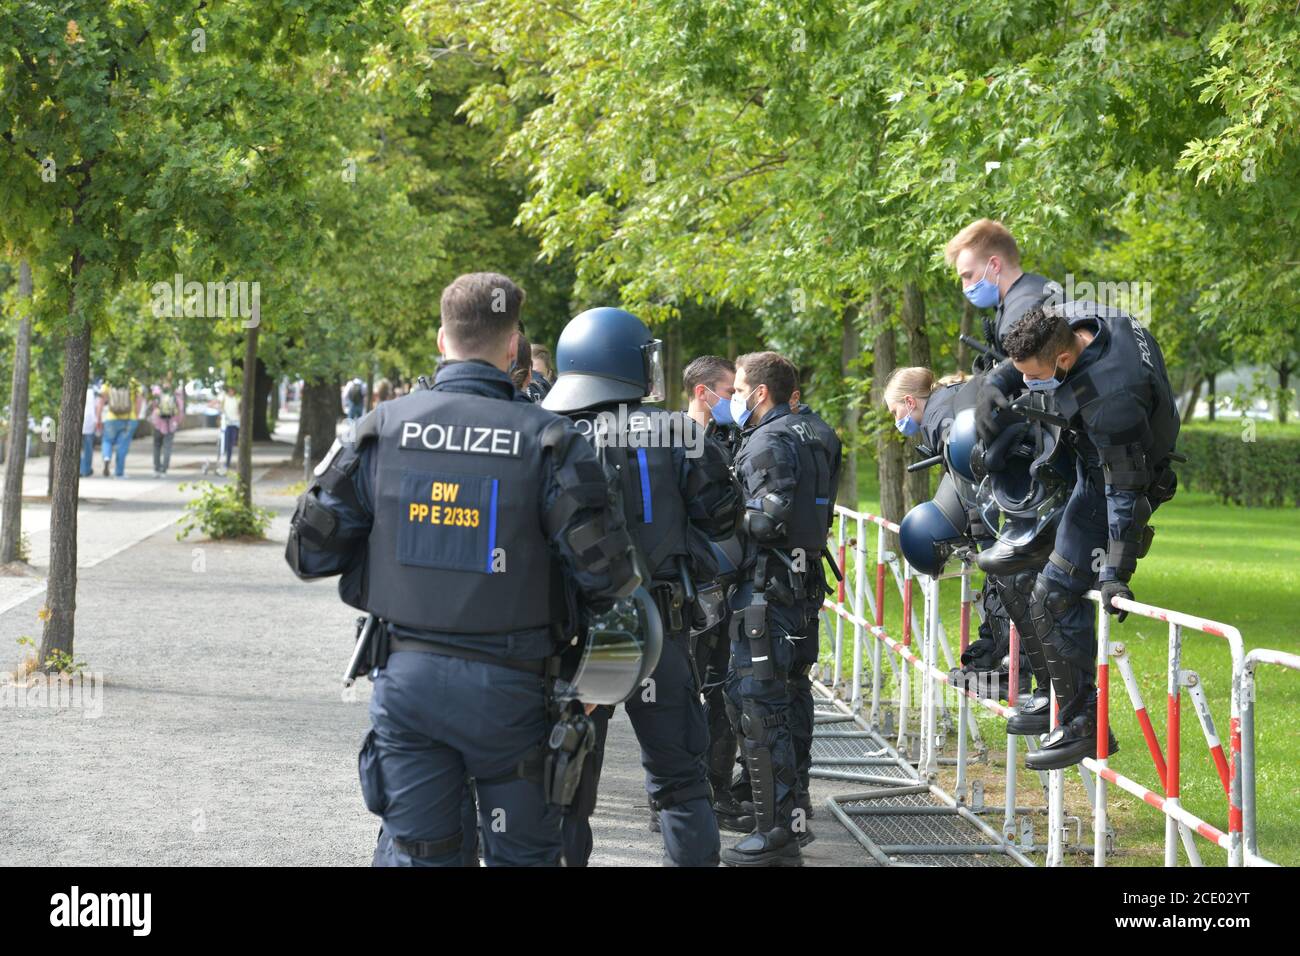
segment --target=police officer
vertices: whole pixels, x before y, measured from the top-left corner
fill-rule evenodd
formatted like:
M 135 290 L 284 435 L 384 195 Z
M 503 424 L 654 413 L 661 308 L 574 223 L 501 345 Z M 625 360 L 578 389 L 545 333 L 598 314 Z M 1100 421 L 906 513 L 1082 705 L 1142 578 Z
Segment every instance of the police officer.
M 949 433 L 960 411 L 971 406 L 980 380 L 968 380 L 960 373 L 936 379 L 934 372 L 926 367 L 900 367 L 891 374 L 883 391 L 883 399 L 902 434 L 906 436 L 918 435 L 926 455 L 944 454 Z M 979 627 L 980 637 L 962 654 L 962 664 L 977 673 L 998 671 L 1010 646 L 1010 618 L 1001 596 L 1011 579 L 1000 575 L 987 575 L 979 597 L 983 620 Z M 1035 703 L 1027 683 L 1031 672 L 1039 680 L 1041 714 L 1045 715 L 1049 677 L 1041 654 L 1022 647 L 1023 666 L 1020 670 L 1020 691 L 1027 706 Z M 965 532 L 969 526 L 963 522 L 949 523 L 937 507 L 909 517 L 909 524 L 920 523 L 930 533 L 944 534 L 951 530 Z M 955 517 L 960 511 L 960 495 L 954 486 L 950 492 L 942 482 L 935 502 L 942 500 Z M 1046 732 L 1046 727 L 1038 728 L 1036 716 L 1025 731 L 1018 722 L 1026 719 L 1018 712 L 1009 719 L 1008 732 Z M 961 476 L 944 478 L 949 483 L 961 480 Z M 967 498 L 974 487 L 966 484 Z M 912 561 L 913 568 L 923 570 L 920 565 Z
M 465 778 L 475 778 L 487 865 L 556 865 L 560 856 L 560 812 L 547 801 L 538 771 L 540 748 L 549 731 L 548 685 L 558 641 L 571 634 L 576 596 L 598 609 L 632 592 L 640 582 L 623 516 L 609 507 L 603 474 L 593 452 L 571 423 L 517 396 L 507 372 L 516 354 L 523 291 L 503 275 L 480 273 L 461 276 L 443 291 L 438 344 L 444 358 L 433 386 L 383 404 L 357 424 L 355 442 L 335 445 L 316 469 L 316 479 L 298 501 L 285 557 L 302 579 L 342 574 L 340 596 L 382 621 L 372 669 L 371 729 L 359 758 L 366 807 L 384 818 L 375 865 L 450 866 L 461 863 Z
M 636 316 L 617 308 L 593 308 L 574 317 L 561 333 L 556 350 L 558 377 L 543 406 L 570 416 L 596 446 L 619 499 L 663 621 L 664 644 L 659 663 L 643 689 L 624 704 L 640 744 L 652 808 L 658 812 L 667 863 L 680 866 L 717 866 L 720 843 L 706 767 L 708 735 L 690 644 L 696 587 L 712 580 L 718 571 L 708 543 L 734 533 L 740 510 L 740 495 L 722 452 L 688 416 L 642 405 L 664 400 L 662 345 Z
M 1105 610 L 1123 619 L 1127 614 L 1110 603 L 1115 596 L 1133 599 L 1128 583 L 1139 561 L 1149 550 L 1153 531 L 1147 522 L 1157 506 L 1173 496 L 1177 483 L 1171 464 L 1180 423 L 1161 350 L 1151 334 L 1131 317 L 1089 301 L 1031 307 L 1003 341 L 1010 358 L 990 372 L 989 382 L 1011 395 L 1019 386 L 1054 397 L 1055 410 L 1069 423 L 1065 442 L 1075 455 L 1077 478 L 1060 523 L 1048 563 L 1034 578 L 1025 609 L 1008 604 L 1018 627 L 1041 642 L 1060 709 L 1058 727 L 1026 762 L 1033 769 L 1058 769 L 1075 763 L 1090 752 L 1096 731 L 1094 615 L 1080 596 L 1098 582 Z M 1093 567 L 1098 555 L 1105 557 L 1099 575 Z M 1017 591 L 1026 591 L 1023 575 L 1017 577 Z M 1110 735 L 1110 752 L 1119 746 Z
M 823 551 L 810 568 L 809 588 L 818 598 L 818 605 L 800 641 L 795 644 L 794 666 L 790 679 L 792 703 L 790 729 L 795 750 L 799 789 L 796 804 L 808 820 L 814 816 L 810 795 L 811 754 L 815 723 L 815 707 L 812 692 L 811 672 L 817 663 L 820 646 L 820 622 L 821 594 L 832 594 L 824 572 L 823 561 L 827 556 L 823 539 Z M 792 415 L 800 416 L 799 421 L 811 424 L 826 451 L 830 474 L 829 501 L 826 509 L 828 534 L 834 520 L 834 505 L 837 499 L 842 459 L 842 444 L 833 428 L 807 404 L 801 401 L 801 390 L 796 387 L 791 398 Z M 811 829 L 806 828 L 800 836 L 801 846 L 806 846 L 813 838 Z
M 774 352 L 759 352 L 739 357 L 731 415 L 746 430 L 734 466 L 745 496 L 744 528 L 748 542 L 743 570 L 747 583 L 739 593 L 732 631 L 732 667 L 726 693 L 741 716 L 744 751 L 753 797 L 756 830 L 722 853 L 724 864 L 747 866 L 802 865 L 798 836 L 807 823 L 796 805 L 798 793 L 797 760 L 790 732 L 791 690 L 789 682 L 794 666 L 794 644 L 804 638 L 822 603 L 818 563 L 826 541 L 831 493 L 831 470 L 826 451 L 813 424 L 791 411 L 790 402 L 798 380 L 792 363 Z
M 1050 297 L 1059 302 L 1063 297 L 1059 285 L 1040 275 L 1021 271 L 1018 244 L 1004 224 L 985 218 L 968 225 L 952 238 L 944 251 L 947 262 L 955 268 L 967 299 L 978 309 L 996 308 L 993 318 L 983 318 L 983 334 L 990 353 L 976 357 L 974 371 L 985 372 L 1005 356 L 1004 339 L 1028 309 Z M 1032 665 L 1038 687 L 1035 693 L 1021 701 L 1007 727 L 1010 733 L 1025 734 L 1046 732 L 1049 719 L 1050 697 L 1045 691 L 1047 677 L 1044 657 L 1033 636 L 1021 632 L 1021 644 Z M 986 443 L 1009 422 L 995 405 L 997 389 L 986 389 L 981 381 L 977 385 L 977 413 Z M 1028 595 L 1016 591 L 1010 576 L 998 575 L 991 579 L 1005 608 L 1024 607 Z
M 1048 292 L 1060 288 L 1041 275 L 1023 272 L 1020 266 L 1020 254 L 1014 237 L 1002 223 L 985 218 L 966 226 L 950 240 L 945 250 L 946 262 L 955 268 L 967 299 L 978 309 L 996 308 L 993 318 L 983 318 L 983 331 L 986 342 L 999 359 L 1003 356 L 1003 339 L 1028 308 L 1041 302 Z M 975 372 L 987 370 L 995 363 L 989 356 L 981 355 L 975 359 Z
M 740 832 L 752 830 L 752 814 L 746 814 L 740 801 L 750 798 L 747 784 L 742 795 L 731 793 L 737 754 L 737 727 L 739 716 L 731 711 L 724 691 L 730 656 L 729 624 L 731 616 L 729 606 L 724 606 L 724 616 L 716 625 L 695 636 L 697 672 L 701 673 L 709 735 L 708 770 L 719 826 L 725 829 L 739 829 L 741 818 L 749 820 Z M 707 439 L 720 442 L 729 468 L 739 445 L 740 431 L 730 417 L 730 400 L 734 390 L 735 364 L 721 356 L 703 355 L 690 362 L 683 371 L 683 382 L 688 398 L 687 414 L 704 429 Z M 724 585 L 728 590 L 738 583 L 738 570 L 743 558 L 743 546 L 737 534 L 718 542 Z

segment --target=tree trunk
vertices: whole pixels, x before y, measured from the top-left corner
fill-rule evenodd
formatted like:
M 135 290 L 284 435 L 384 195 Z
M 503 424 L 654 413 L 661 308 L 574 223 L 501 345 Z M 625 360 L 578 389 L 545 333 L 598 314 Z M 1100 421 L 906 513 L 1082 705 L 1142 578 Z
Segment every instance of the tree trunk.
M 256 441 L 270 441 L 272 436 L 268 424 L 268 408 L 274 386 L 274 381 L 270 376 L 263 360 L 259 357 L 255 362 L 256 377 L 255 375 L 254 413 L 252 423 L 252 438 Z
M 243 364 L 244 373 L 242 395 L 241 422 L 238 443 L 238 471 L 242 497 L 245 505 L 252 506 L 251 480 L 252 462 L 252 424 L 256 414 L 256 387 L 257 347 L 260 329 L 260 321 L 256 320 L 246 331 L 245 352 Z
M 847 451 L 843 458 L 837 496 L 838 504 L 855 510 L 859 507 L 858 486 L 858 462 L 857 441 L 860 419 L 857 388 L 850 388 L 846 390 L 850 397 L 846 402 L 841 423 L 842 428 L 841 439 Z M 859 372 L 857 365 L 861 357 L 861 338 L 857 324 L 859 310 L 857 305 L 849 305 L 844 310 L 842 317 L 841 358 L 841 375 L 845 382 L 851 382 Z
M 961 336 L 973 336 L 975 316 L 975 307 L 963 297 L 963 305 L 959 331 Z M 971 366 L 972 362 L 971 349 L 964 342 L 959 339 L 956 351 L 956 359 L 958 370 L 967 371 Z
M 1288 393 L 1290 372 L 1292 371 L 1292 365 L 1285 361 L 1276 368 L 1279 382 L 1278 389 L 1278 404 L 1277 419 L 1280 424 L 1286 424 L 1288 420 L 1288 415 L 1290 400 Z
M 76 320 L 76 285 L 85 260 L 79 251 L 73 255 L 70 281 L 69 314 L 74 323 L 65 337 L 63 379 L 54 455 L 50 463 L 55 475 L 54 493 L 51 499 L 50 528 L 50 557 L 42 639 L 38 659 L 43 664 L 58 651 L 71 656 L 73 649 L 77 572 L 77 511 L 79 487 L 79 441 L 88 379 L 91 332 L 89 320 Z
M 19 281 L 20 309 L 24 310 L 20 319 L 16 337 L 10 403 L 10 426 L 7 438 L 6 461 L 2 503 L 0 507 L 0 563 L 8 563 L 17 559 L 21 535 L 22 488 L 26 456 L 27 423 L 29 412 L 30 358 L 32 278 L 29 263 L 24 259 L 20 264 Z
M 903 449 L 894 432 L 884 430 L 876 436 L 876 447 L 880 488 L 880 515 L 896 523 L 904 514 L 903 487 L 904 472 Z M 871 303 L 873 323 L 878 330 L 874 345 L 873 356 L 871 400 L 876 407 L 882 404 L 885 381 L 896 366 L 896 348 L 895 331 L 889 320 L 887 309 L 879 293 L 873 291 Z M 888 548 L 897 549 L 896 536 L 891 533 L 886 536 Z
M 1192 420 L 1203 382 L 1203 378 L 1197 376 L 1194 380 L 1191 386 L 1186 403 L 1182 411 L 1181 418 L 1182 423 L 1186 424 Z
M 1207 394 L 1208 420 L 1212 422 L 1216 420 L 1217 389 L 1216 380 L 1216 373 L 1212 372 L 1206 376 L 1207 384 Z
M 901 318 L 908 337 L 909 364 L 933 369 L 929 339 L 925 326 L 925 308 L 924 295 L 918 283 L 910 282 L 905 287 Z M 904 508 L 908 509 L 923 501 L 929 500 L 931 496 L 930 488 L 931 470 L 905 473 L 904 488 Z M 915 449 L 919 439 L 914 437 L 906 442 L 905 464 L 918 459 Z
M 338 386 L 335 382 L 327 381 L 319 383 L 305 383 L 300 404 L 301 428 L 305 438 L 309 438 L 311 443 L 311 465 L 315 466 L 325 455 L 335 440 L 337 433 L 338 409 Z
M 273 433 L 279 419 L 281 413 L 280 402 L 280 380 L 272 379 L 269 396 L 269 430 Z M 263 366 L 259 359 L 259 368 Z

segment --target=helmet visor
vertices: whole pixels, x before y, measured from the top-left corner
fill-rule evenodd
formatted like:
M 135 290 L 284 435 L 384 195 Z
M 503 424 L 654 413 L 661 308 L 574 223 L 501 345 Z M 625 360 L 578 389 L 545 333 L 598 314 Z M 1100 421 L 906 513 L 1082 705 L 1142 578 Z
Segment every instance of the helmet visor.
M 654 339 L 641 347 L 643 359 L 645 366 L 645 378 L 647 385 L 647 394 L 643 400 L 652 403 L 665 401 L 666 391 L 662 340 Z
M 1038 500 L 1022 507 L 1012 508 L 995 493 L 992 477 L 987 475 L 979 486 L 976 496 L 976 506 L 982 522 L 998 540 L 1012 547 L 1025 546 L 1034 541 L 1051 523 L 1063 506 L 1065 496 L 1060 489 L 1046 495 L 1038 496 Z

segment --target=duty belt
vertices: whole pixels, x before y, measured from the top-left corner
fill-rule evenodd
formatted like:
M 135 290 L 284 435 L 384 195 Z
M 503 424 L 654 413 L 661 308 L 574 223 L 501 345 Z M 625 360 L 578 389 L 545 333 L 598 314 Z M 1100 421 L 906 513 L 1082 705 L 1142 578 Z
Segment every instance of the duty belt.
M 506 658 L 484 652 L 424 639 L 408 638 L 400 637 L 390 631 L 389 638 L 389 652 L 410 651 L 435 654 L 502 666 L 511 669 L 541 676 L 547 675 L 549 662 L 558 659 L 552 658 L 529 660 Z

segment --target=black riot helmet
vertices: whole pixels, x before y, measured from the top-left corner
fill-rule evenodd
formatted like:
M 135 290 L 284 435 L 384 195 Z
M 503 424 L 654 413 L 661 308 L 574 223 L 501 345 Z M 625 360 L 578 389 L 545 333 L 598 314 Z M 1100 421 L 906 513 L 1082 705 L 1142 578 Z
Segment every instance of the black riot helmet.
M 658 402 L 665 398 L 663 345 L 639 318 L 619 308 L 601 307 L 587 310 L 572 319 L 561 332 L 555 352 L 557 379 L 542 404 L 547 410 L 567 414 L 608 404 L 633 401 Z
M 984 450 L 977 471 L 985 472 L 978 489 L 976 506 L 982 522 L 1000 543 L 1016 551 L 1040 549 L 1045 537 L 1052 533 L 1066 502 L 1074 476 L 1068 452 L 1060 442 L 1060 428 L 1036 421 L 1016 423 L 1007 428 Z
M 915 570 L 927 575 L 937 576 L 954 550 L 968 536 L 968 523 L 966 511 L 959 498 L 951 476 L 945 474 L 933 499 L 916 505 L 904 516 L 899 527 L 900 548 L 909 565 Z

